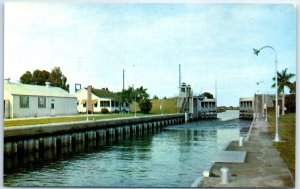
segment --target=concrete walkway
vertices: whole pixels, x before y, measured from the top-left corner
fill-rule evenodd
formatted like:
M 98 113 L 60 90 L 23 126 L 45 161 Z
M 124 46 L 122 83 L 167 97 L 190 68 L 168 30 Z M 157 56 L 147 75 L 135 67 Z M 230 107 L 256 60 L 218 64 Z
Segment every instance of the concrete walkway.
M 243 147 L 239 147 L 237 140 L 231 143 L 226 150 L 233 151 L 247 151 L 245 163 L 215 163 L 212 167 L 210 171 L 214 176 L 203 178 L 201 182 L 198 185 L 198 187 L 279 187 L 283 187 L 287 188 L 295 187 L 295 184 L 291 174 L 276 148 L 273 145 L 272 138 L 273 140 L 274 136 L 270 136 L 267 131 L 268 124 L 264 120 L 259 120 L 254 122 L 250 134 L 249 141 L 245 141 Z M 228 167 L 231 171 L 231 181 L 227 184 L 221 184 L 220 171 L 221 167 Z

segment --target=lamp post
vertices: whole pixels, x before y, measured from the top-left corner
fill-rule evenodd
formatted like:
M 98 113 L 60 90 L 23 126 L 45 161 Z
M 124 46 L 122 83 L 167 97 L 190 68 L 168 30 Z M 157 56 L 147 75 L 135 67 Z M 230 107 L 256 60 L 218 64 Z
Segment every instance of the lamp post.
M 256 54 L 258 57 L 258 54 L 261 50 L 265 48 L 269 48 L 272 49 L 275 55 L 275 90 L 276 94 L 275 101 L 275 116 L 276 130 L 275 137 L 273 141 L 275 142 L 279 142 L 280 140 L 280 138 L 278 132 L 278 93 L 277 76 L 277 54 L 275 50 L 272 46 L 264 46 L 258 50 L 257 49 L 253 49 L 255 55 Z

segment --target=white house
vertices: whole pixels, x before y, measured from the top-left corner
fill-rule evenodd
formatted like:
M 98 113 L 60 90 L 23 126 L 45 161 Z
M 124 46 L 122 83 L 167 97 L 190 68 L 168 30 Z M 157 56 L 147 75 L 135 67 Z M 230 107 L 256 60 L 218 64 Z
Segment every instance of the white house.
M 77 114 L 76 106 L 77 101 L 76 97 L 70 94 L 66 91 L 58 87 L 51 87 L 47 81 L 46 86 L 32 85 L 16 83 L 4 83 L 4 118 L 37 117 L 64 115 L 73 115 Z
M 83 88 L 77 91 L 75 95 L 76 95 L 78 101 L 77 102 L 77 111 L 81 113 L 86 113 L 87 111 L 87 106 L 90 113 L 91 112 L 96 112 L 100 113 L 102 108 L 107 108 L 109 112 L 122 111 L 120 110 L 124 109 L 129 112 L 129 107 L 127 103 L 126 107 L 123 107 L 122 109 L 122 105 L 118 102 L 117 98 L 117 94 L 107 90 L 108 89 L 96 89 L 89 86 L 88 89 Z M 90 97 L 88 97 L 88 90 L 90 87 Z

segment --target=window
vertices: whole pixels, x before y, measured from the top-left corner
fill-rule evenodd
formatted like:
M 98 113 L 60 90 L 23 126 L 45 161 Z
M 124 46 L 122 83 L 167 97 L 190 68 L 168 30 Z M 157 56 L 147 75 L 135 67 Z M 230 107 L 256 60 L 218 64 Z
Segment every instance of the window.
M 94 104 L 94 107 L 97 107 L 98 106 L 98 102 L 97 100 Z
M 46 97 L 38 97 L 38 108 L 46 108 Z
M 29 97 L 27 96 L 20 96 L 20 108 L 29 108 Z
M 100 101 L 100 107 L 110 107 L 110 101 Z
M 86 107 L 86 102 L 84 102 L 83 105 L 83 107 Z
M 113 101 L 111 101 L 112 105 L 110 106 L 115 107 L 115 102 Z

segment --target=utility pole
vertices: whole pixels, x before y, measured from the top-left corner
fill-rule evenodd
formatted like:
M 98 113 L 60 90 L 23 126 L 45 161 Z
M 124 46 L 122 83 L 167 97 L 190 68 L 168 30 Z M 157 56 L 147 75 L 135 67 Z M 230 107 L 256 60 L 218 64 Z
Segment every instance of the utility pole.
M 217 109 L 217 80 L 215 80 L 215 105 Z
M 180 93 L 178 93 L 177 108 L 177 113 L 179 113 L 179 110 L 180 106 L 179 108 L 180 104 L 180 98 L 181 84 L 181 66 L 179 63 L 179 81 L 178 92 Z
M 123 91 L 124 93 L 125 81 L 125 72 L 124 74 L 125 70 L 123 68 Z
M 181 86 L 181 65 L 179 63 L 179 90 Z

